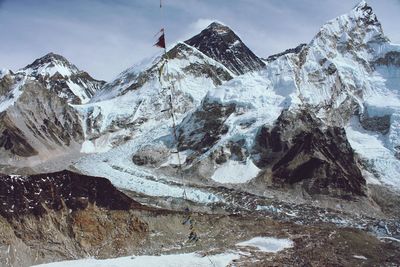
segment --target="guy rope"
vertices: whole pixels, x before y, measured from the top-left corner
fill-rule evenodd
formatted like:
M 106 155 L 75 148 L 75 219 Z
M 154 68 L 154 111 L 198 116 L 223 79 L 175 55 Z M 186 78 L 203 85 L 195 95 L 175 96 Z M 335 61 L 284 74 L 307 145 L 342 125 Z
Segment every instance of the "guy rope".
M 186 182 L 184 176 L 182 164 L 182 160 L 180 154 L 178 145 L 179 139 L 178 140 L 177 122 L 176 111 L 174 103 L 175 95 L 175 81 L 173 80 L 168 68 L 169 56 L 166 48 L 165 29 L 166 28 L 162 28 L 156 35 L 158 35 L 158 39 L 154 46 L 162 48 L 164 52 L 162 62 L 159 69 L 159 81 L 162 89 L 166 89 L 169 91 L 168 100 L 169 107 L 161 112 L 168 111 L 172 120 L 172 128 L 174 140 L 176 145 L 174 151 L 170 152 L 177 155 L 178 163 L 177 170 L 183 185 L 183 196 L 184 201 L 187 201 L 186 186 Z M 190 232 L 188 237 L 188 241 L 192 242 L 196 242 L 200 239 L 194 227 L 194 221 L 189 207 L 186 207 L 184 211 L 185 211 L 185 218 L 181 224 L 189 225 Z M 161 0 L 160 1 L 160 8 L 163 8 L 162 4 Z M 166 81 L 164 86 L 163 81 Z

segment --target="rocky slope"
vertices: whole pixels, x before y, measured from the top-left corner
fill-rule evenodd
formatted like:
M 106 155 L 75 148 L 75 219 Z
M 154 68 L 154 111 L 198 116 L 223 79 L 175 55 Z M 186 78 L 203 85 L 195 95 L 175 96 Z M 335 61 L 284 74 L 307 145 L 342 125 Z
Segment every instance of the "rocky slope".
M 133 214 L 133 210 L 144 210 L 144 207 L 117 190 L 109 181 L 103 178 L 85 176 L 66 171 L 61 172 L 30 176 L 0 176 L 0 230 L 2 234 L 0 238 L 0 266 L 30 266 L 31 264 L 51 261 L 59 259 L 71 259 L 88 255 L 95 255 L 99 257 L 106 257 L 118 255 L 124 255 L 145 241 L 148 234 L 148 226 Z

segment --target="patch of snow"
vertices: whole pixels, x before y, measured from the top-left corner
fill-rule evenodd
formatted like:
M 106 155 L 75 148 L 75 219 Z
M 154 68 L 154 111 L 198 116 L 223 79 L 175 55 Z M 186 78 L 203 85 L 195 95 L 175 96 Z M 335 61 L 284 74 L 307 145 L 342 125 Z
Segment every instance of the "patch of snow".
M 7 109 L 9 107 L 13 105 L 21 95 L 23 92 L 22 88 L 25 83 L 27 79 L 27 76 L 24 76 L 21 80 L 16 83 L 8 93 L 2 96 L 0 96 L 0 113 Z
M 393 241 L 398 242 L 400 243 L 400 239 L 399 239 L 392 237 L 377 237 L 380 239 L 384 239 Z
M 203 267 L 224 267 L 230 264 L 234 260 L 240 257 L 238 254 L 230 253 L 217 254 L 206 257 L 193 253 L 188 253 L 186 254 L 176 254 L 156 256 L 140 256 L 124 257 L 112 259 L 99 260 L 93 259 L 88 259 L 69 261 L 60 262 L 38 265 L 34 265 L 37 267 L 79 267 L 83 266 L 88 267 L 147 267 L 153 266 L 174 267 L 190 266 Z
M 235 246 L 257 247 L 256 248 L 261 251 L 266 252 L 276 253 L 283 250 L 284 249 L 293 247 L 294 243 L 289 239 L 279 239 L 271 237 L 256 237 L 246 241 L 235 244 L 237 245 Z
M 83 88 L 75 83 L 69 80 L 67 80 L 67 84 L 69 88 L 73 93 L 75 95 L 80 99 L 83 104 L 88 102 L 90 99 Z
M 186 160 L 189 153 L 190 155 L 190 151 L 179 151 L 179 158 L 178 157 L 178 153 L 172 153 L 169 157 L 166 162 L 165 162 L 161 165 L 162 167 L 172 165 L 177 165 L 179 164 L 179 160 L 180 158 L 180 163 L 183 164 Z
M 216 170 L 212 176 L 211 179 L 217 182 L 222 183 L 245 183 L 249 181 L 257 176 L 260 170 L 255 165 L 251 159 L 247 159 L 245 164 L 239 161 L 229 160 L 223 164 L 218 168 Z
M 103 153 L 109 151 L 112 147 L 110 143 L 104 138 L 106 136 L 101 136 L 100 138 L 93 140 L 95 141 L 87 140 L 82 143 L 82 144 L 80 152 L 83 153 L 89 154 L 90 153 Z
M 353 255 L 353 258 L 364 260 L 366 260 L 368 259 L 364 256 L 357 255 Z
M 375 171 L 379 174 L 378 181 L 398 189 L 400 188 L 400 179 L 399 175 L 400 171 L 400 161 L 395 156 L 393 152 L 388 148 L 386 146 L 385 136 L 379 133 L 364 130 L 355 116 L 346 127 L 346 135 L 350 144 L 355 151 L 357 153 L 370 164 Z
M 6 69 L 0 69 L 0 79 L 2 79 L 5 75 L 10 74 L 10 70 Z

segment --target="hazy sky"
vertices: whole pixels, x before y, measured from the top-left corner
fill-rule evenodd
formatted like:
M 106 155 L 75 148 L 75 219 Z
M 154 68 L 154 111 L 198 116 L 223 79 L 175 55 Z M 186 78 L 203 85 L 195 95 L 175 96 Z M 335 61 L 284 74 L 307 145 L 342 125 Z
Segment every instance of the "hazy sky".
M 152 46 L 155 41 L 154 35 L 162 25 L 166 25 L 168 43 L 184 40 L 199 32 L 213 20 L 221 21 L 231 27 L 256 54 L 263 57 L 279 52 L 303 42 L 309 42 L 324 22 L 349 11 L 360 0 L 164 0 L 163 16 L 159 9 L 159 0 L 0 0 L 0 67 L 16 70 L 30 63 L 35 59 L 51 52 L 60 53 L 81 69 L 85 70 L 98 79 L 109 80 L 128 67 L 144 58 L 158 52 L 157 48 Z M 386 34 L 394 43 L 400 43 L 400 0 L 368 0 L 383 25 Z

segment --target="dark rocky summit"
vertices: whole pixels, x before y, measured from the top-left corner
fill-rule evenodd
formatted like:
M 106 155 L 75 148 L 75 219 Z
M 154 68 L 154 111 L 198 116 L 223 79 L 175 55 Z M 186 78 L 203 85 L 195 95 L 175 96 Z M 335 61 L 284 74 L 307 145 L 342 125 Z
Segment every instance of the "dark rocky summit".
M 211 24 L 199 34 L 184 42 L 198 49 L 203 53 L 208 56 L 221 63 L 235 74 L 239 75 L 251 71 L 259 70 L 265 66 L 265 63 L 252 52 L 232 30 L 228 27 L 219 23 L 215 22 Z

